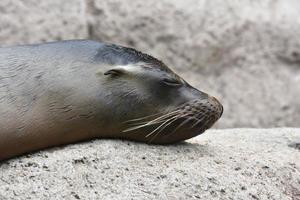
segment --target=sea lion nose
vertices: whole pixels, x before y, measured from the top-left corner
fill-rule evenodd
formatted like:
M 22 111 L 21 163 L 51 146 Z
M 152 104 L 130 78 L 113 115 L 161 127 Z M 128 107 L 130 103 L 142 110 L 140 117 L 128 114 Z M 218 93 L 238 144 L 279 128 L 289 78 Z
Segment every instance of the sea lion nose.
M 217 114 L 219 118 L 222 116 L 223 112 L 223 105 L 218 101 L 220 100 L 218 100 L 214 97 L 213 96 L 209 96 L 209 101 L 211 106 L 216 113 L 216 116 Z
M 222 104 L 218 104 L 221 106 L 220 118 L 222 116 L 223 112 L 224 108 L 223 110 L 223 105 Z

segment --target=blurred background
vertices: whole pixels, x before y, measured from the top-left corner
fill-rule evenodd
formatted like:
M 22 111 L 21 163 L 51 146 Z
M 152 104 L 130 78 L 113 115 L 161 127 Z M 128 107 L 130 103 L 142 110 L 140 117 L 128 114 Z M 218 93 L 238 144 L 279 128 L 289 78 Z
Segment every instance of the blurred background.
M 93 39 L 133 47 L 160 59 L 194 86 L 218 98 L 224 106 L 224 115 L 215 127 L 222 128 L 247 127 L 300 127 L 300 1 L 296 0 L 166 0 L 155 1 L 135 0 L 74 0 L 70 1 L 56 0 L 0 0 L 0 46 L 4 46 L 70 39 Z

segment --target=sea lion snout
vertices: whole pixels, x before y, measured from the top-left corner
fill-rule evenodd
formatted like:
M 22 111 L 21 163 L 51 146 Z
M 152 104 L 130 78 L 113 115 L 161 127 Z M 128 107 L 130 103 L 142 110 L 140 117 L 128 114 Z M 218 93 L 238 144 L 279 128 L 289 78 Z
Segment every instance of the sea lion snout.
M 223 112 L 223 106 L 219 101 L 219 100 L 212 96 L 210 96 L 209 99 L 209 105 L 210 105 L 212 110 L 217 117 L 218 115 L 218 119 L 222 116 Z
M 183 88 L 185 89 L 182 92 L 183 96 L 184 96 L 186 101 L 185 105 L 189 105 L 189 106 L 194 108 L 195 112 L 193 114 L 197 119 L 202 118 L 205 116 L 214 122 L 216 121 L 222 116 L 223 112 L 223 106 L 218 99 L 191 86 Z
M 191 128 L 197 127 L 200 129 L 199 130 L 203 131 L 211 127 L 221 116 L 223 112 L 223 107 L 221 103 L 214 97 L 209 96 L 206 98 L 202 98 L 196 99 L 185 104 L 182 109 L 184 114 L 183 115 L 183 116 L 187 116 L 193 124 L 189 127 Z

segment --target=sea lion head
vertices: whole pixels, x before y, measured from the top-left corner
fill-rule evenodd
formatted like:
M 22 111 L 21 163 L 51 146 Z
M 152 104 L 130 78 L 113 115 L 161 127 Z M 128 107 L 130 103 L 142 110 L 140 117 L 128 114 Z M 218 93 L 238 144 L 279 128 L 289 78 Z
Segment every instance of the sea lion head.
M 223 112 L 223 107 L 217 99 L 193 87 L 182 78 L 175 73 L 162 62 L 148 55 L 129 48 L 112 45 L 107 47 L 107 51 L 100 50 L 101 54 L 96 57 L 103 59 L 100 61 L 108 63 L 110 67 L 103 73 L 105 91 L 107 91 L 106 98 L 107 104 L 111 105 L 111 110 L 109 118 L 112 126 L 119 132 L 118 137 L 128 139 L 145 142 L 159 144 L 164 144 L 178 142 L 199 135 L 212 126 L 221 116 Z

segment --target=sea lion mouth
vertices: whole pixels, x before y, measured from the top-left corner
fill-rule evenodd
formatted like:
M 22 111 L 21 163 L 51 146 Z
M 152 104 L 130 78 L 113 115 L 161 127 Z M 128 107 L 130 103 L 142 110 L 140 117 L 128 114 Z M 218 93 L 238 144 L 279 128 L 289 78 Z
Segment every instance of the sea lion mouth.
M 149 138 L 148 142 L 152 143 L 155 139 L 159 138 L 168 137 L 174 137 L 183 138 L 177 140 L 182 140 L 190 138 L 202 133 L 206 130 L 210 128 L 222 115 L 223 111 L 223 107 L 217 99 L 213 97 L 210 97 L 204 100 L 202 99 L 197 99 L 183 104 L 172 110 L 166 113 L 161 113 L 148 116 L 127 121 L 126 124 L 129 126 L 122 132 L 132 132 L 139 133 L 143 132 L 145 138 Z M 188 136 L 183 135 L 188 132 Z

